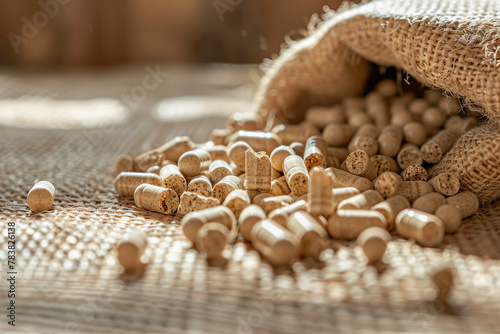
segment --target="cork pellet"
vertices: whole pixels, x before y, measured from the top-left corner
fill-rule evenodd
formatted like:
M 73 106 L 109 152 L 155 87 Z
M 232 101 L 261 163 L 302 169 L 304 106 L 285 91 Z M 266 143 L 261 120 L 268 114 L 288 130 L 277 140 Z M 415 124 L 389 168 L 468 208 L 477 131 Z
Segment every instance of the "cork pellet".
M 179 205 L 179 196 L 173 189 L 165 188 L 158 186 L 147 184 L 142 184 L 135 189 L 134 196 L 134 201 L 137 207 L 166 214 L 170 214 L 175 212 Z
M 162 181 L 160 176 L 152 173 L 130 172 L 122 172 L 116 177 L 114 185 L 116 193 L 120 196 L 125 197 L 133 197 L 136 189 L 140 185 L 146 183 L 158 186 L 162 186 Z
M 48 210 L 52 207 L 54 199 L 55 193 L 55 188 L 51 182 L 45 181 L 39 181 L 32 187 L 27 196 L 27 205 L 32 211 L 37 212 Z
M 141 261 L 141 257 L 147 246 L 147 236 L 145 232 L 140 230 L 129 231 L 122 241 L 120 241 L 116 247 L 118 261 L 123 268 L 122 275 L 125 277 L 141 276 L 145 270 L 146 264 Z

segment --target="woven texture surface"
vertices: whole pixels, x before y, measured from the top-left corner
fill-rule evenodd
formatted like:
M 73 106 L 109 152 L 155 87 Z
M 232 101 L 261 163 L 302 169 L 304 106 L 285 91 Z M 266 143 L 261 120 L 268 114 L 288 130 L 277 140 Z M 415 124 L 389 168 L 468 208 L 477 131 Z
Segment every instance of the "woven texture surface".
M 203 257 L 190 248 L 179 227 L 180 216 L 167 216 L 138 209 L 129 201 L 120 201 L 114 193 L 111 170 L 116 156 L 125 152 L 138 153 L 157 146 L 177 135 L 190 135 L 197 143 L 206 140 L 212 128 L 224 126 L 224 119 L 210 117 L 182 123 L 163 123 L 153 120 L 149 113 L 132 112 L 124 123 L 106 129 L 54 130 L 33 130 L 0 126 L 0 168 L 2 172 L 0 202 L 0 271 L 6 273 L 6 222 L 17 222 L 18 302 L 18 325 L 15 332 L 34 333 L 60 333 L 67 331 L 125 333 L 167 331 L 173 333 L 291 333 L 323 332 L 350 333 L 354 332 L 473 333 L 498 331 L 498 314 L 500 307 L 500 207 L 494 203 L 482 208 L 480 213 L 465 221 L 458 233 L 446 236 L 444 244 L 438 249 L 424 248 L 398 238 L 390 244 L 385 258 L 386 270 L 381 273 L 366 265 L 361 250 L 348 243 L 331 242 L 335 250 L 322 267 L 315 267 L 310 263 L 297 263 L 290 272 L 277 273 L 245 244 L 239 243 L 226 250 L 230 262 L 225 269 L 207 267 Z M 149 264 L 143 280 L 126 285 L 118 279 L 120 268 L 116 261 L 114 245 L 128 230 L 139 228 L 147 232 L 149 245 L 144 255 Z M 426 301 L 432 297 L 431 283 L 426 273 L 430 265 L 443 262 L 452 265 L 457 275 L 453 296 L 458 315 L 437 314 Z M 30 212 L 25 203 L 26 195 L 35 180 L 47 179 L 55 185 L 57 194 L 54 209 L 37 214 Z M 0 332 L 13 332 L 2 319 Z M 5 305 L 7 296 L 1 293 L 0 304 Z M 5 292 L 7 282 L 2 279 L 0 289 Z M 13 96 L 23 94 L 10 90 Z

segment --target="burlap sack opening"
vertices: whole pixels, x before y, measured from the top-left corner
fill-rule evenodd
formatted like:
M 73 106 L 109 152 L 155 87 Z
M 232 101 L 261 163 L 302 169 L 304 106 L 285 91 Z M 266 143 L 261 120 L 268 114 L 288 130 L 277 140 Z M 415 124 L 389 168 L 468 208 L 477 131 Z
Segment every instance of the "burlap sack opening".
M 272 65 L 264 79 L 257 100 L 260 113 L 265 116 L 276 113 L 278 120 L 299 121 L 307 107 L 313 104 L 332 104 L 346 96 L 358 94 L 363 90 L 369 75 L 369 62 L 384 66 L 395 66 L 404 70 L 424 85 L 442 89 L 452 95 L 462 97 L 472 105 L 479 106 L 481 112 L 491 120 L 491 124 L 473 130 L 461 137 L 435 170 L 440 171 L 451 169 L 460 177 L 462 188 L 472 191 L 485 203 L 500 197 L 500 154 L 499 145 L 500 133 L 496 125 L 500 116 L 500 61 L 496 58 L 500 47 L 499 37 L 500 33 L 500 2 L 493 0 L 375 0 L 361 5 L 353 5 L 344 10 L 325 14 L 325 19 L 311 35 L 287 48 Z

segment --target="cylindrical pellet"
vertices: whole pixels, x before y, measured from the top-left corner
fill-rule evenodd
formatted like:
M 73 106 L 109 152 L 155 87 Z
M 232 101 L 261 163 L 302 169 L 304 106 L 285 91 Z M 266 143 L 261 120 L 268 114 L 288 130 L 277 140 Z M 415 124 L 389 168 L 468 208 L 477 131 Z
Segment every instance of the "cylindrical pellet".
M 258 222 L 266 218 L 266 214 L 259 205 L 252 204 L 243 209 L 238 219 L 239 230 L 242 235 L 246 240 L 250 240 L 250 233 L 254 225 Z
M 397 172 L 399 171 L 399 167 L 394 159 L 386 156 L 380 155 L 376 155 L 369 158 L 372 164 L 375 168 L 377 172 L 377 176 L 385 172 L 391 171 L 392 172 Z
M 419 146 L 423 144 L 425 141 L 427 137 L 427 133 L 425 127 L 419 122 L 409 122 L 403 126 L 403 135 L 406 142 L 412 144 Z
M 447 203 L 446 199 L 441 193 L 432 192 L 417 198 L 413 203 L 411 208 L 422 211 L 433 214 L 437 209 L 439 207 Z
M 290 144 L 290 148 L 295 152 L 295 154 L 301 157 L 303 157 L 305 150 L 305 146 L 303 143 L 299 142 L 293 142 Z
M 220 181 L 213 187 L 213 196 L 218 199 L 222 204 L 228 195 L 233 191 L 237 189 L 243 189 L 243 182 L 240 178 L 230 175 L 225 177 Z
M 330 123 L 345 123 L 347 119 L 344 113 L 343 107 L 340 105 L 334 105 L 336 106 L 328 107 L 316 106 L 309 108 L 305 115 L 305 120 L 320 129 L 324 128 Z
M 433 188 L 429 183 L 422 181 L 404 181 L 400 183 L 398 190 L 395 194 L 403 196 L 406 198 L 412 203 L 417 199 L 422 196 L 429 193 L 433 192 Z
M 305 164 L 301 157 L 296 155 L 292 155 L 285 158 L 283 166 L 284 166 L 284 173 L 287 179 L 287 181 L 292 193 L 296 196 L 299 196 L 307 193 L 308 189 L 309 177 Z
M 424 110 L 424 111 L 421 118 L 422 123 L 425 125 L 428 130 L 432 130 L 443 126 L 445 122 L 445 115 L 443 111 L 436 107 L 429 107 Z
M 235 229 L 236 219 L 233 213 L 230 209 L 222 205 L 215 207 L 187 214 L 181 221 L 180 224 L 182 227 L 183 232 L 187 239 L 194 243 L 195 241 L 196 235 L 200 227 L 205 224 L 210 222 L 214 222 L 222 224 L 231 231 L 234 227 Z
M 368 209 L 380 202 L 384 200 L 384 199 L 380 193 L 374 190 L 367 190 L 367 191 L 344 200 L 337 205 L 337 210 L 361 210 Z
M 135 230 L 127 233 L 124 239 L 118 244 L 116 248 L 117 252 L 117 258 L 119 262 L 123 268 L 123 275 L 140 275 L 146 266 L 141 262 L 140 258 L 147 246 L 147 236 L 145 232 L 141 230 Z
M 190 180 L 187 189 L 188 192 L 192 192 L 203 196 L 210 197 L 212 196 L 212 185 L 209 179 L 204 175 L 199 175 Z
M 184 192 L 180 198 L 178 210 L 178 214 L 187 214 L 191 212 L 197 211 L 217 206 L 221 204 L 218 199 L 203 196 L 196 193 L 188 192 Z
M 226 127 L 234 129 L 234 131 L 244 130 L 247 131 L 256 131 L 262 129 L 264 126 L 264 121 L 260 115 L 254 112 L 237 112 L 229 117 L 226 123 Z
M 383 103 L 379 103 L 368 105 L 366 106 L 367 114 L 370 115 L 374 122 L 377 128 L 378 129 L 382 129 L 388 125 L 389 125 L 390 121 L 390 117 L 387 106 L 385 102 L 381 102 Z
M 247 143 L 242 141 L 238 141 L 234 143 L 229 147 L 229 159 L 239 168 L 244 171 L 245 169 L 245 156 L 247 151 L 249 150 L 253 152 L 255 152 L 254 151 L 251 146 Z
M 327 125 L 322 134 L 324 141 L 330 146 L 344 146 L 348 144 L 354 135 L 357 129 L 354 127 L 347 124 L 331 123 Z
M 458 138 L 457 134 L 451 130 L 443 129 L 428 141 L 422 145 L 421 150 L 422 157 L 424 161 L 430 163 L 434 164 L 440 161 L 444 155 L 452 146 Z
M 358 137 L 352 141 L 349 147 L 349 151 L 351 152 L 357 150 L 362 150 L 364 151 L 370 156 L 376 155 L 378 153 L 379 149 L 378 143 L 376 139 L 370 136 L 362 136 Z
M 246 191 L 241 189 L 237 189 L 229 193 L 224 202 L 223 205 L 227 207 L 232 211 L 236 218 L 238 218 L 243 210 L 245 208 L 251 204 L 250 198 Z
M 356 195 L 360 194 L 359 190 L 353 187 L 347 187 L 343 188 L 336 188 L 332 189 L 332 210 L 335 211 L 339 203 L 347 199 Z
M 254 203 L 260 206 L 264 211 L 267 214 L 279 208 L 292 204 L 294 201 L 291 196 L 285 195 L 281 195 L 283 196 L 264 196 L 254 201 Z
M 455 115 L 459 112 L 461 108 L 460 103 L 457 99 L 449 97 L 450 96 L 442 96 L 438 104 L 439 108 L 449 115 Z
M 245 169 L 246 180 L 244 185 L 245 189 L 270 190 L 271 188 L 272 175 L 271 164 L 269 157 L 263 152 L 258 152 L 256 153 L 249 150 L 246 152 Z
M 155 149 L 135 157 L 134 162 L 135 169 L 140 172 L 146 172 L 150 167 L 160 165 L 164 159 L 164 155 L 160 151 Z
M 230 230 L 225 226 L 221 224 L 217 223 L 208 223 L 201 226 L 197 233 L 196 238 L 194 244 L 195 248 L 199 251 L 207 254 L 207 261 L 223 258 L 222 253 L 227 244 L 230 242 Z
M 266 219 L 257 223 L 252 229 L 250 234 L 250 238 L 255 248 L 271 263 L 278 266 L 291 264 L 291 261 L 297 256 L 298 250 L 298 246 L 294 240 L 293 235 L 283 227 L 271 220 Z
M 296 242 L 299 246 L 299 254 L 304 257 L 308 257 L 319 258 L 320 253 L 327 248 L 326 240 L 328 236 L 324 227 L 316 221 L 316 219 L 305 211 L 297 211 L 288 216 L 286 220 L 286 228 L 294 235 Z
M 165 165 L 160 171 L 160 177 L 162 181 L 163 187 L 168 188 L 175 190 L 178 195 L 181 196 L 183 192 L 187 190 L 187 182 L 177 166 L 173 165 Z
M 433 247 L 439 245 L 442 241 L 444 237 L 444 224 L 439 218 L 431 214 L 413 209 L 406 209 L 401 211 L 396 218 L 396 229 L 399 234 L 406 238 L 413 238 L 420 244 L 423 246 Z
M 405 169 L 411 165 L 422 165 L 423 161 L 421 151 L 416 145 L 407 143 L 403 145 L 400 151 L 397 156 L 397 162 L 401 169 Z
M 351 112 L 347 115 L 348 119 L 348 125 L 355 127 L 355 128 L 359 128 L 363 126 L 368 124 L 372 125 L 373 122 L 371 117 L 365 112 L 361 110 L 358 110 L 354 112 Z
M 273 150 L 282 144 L 281 140 L 276 134 L 267 132 L 255 131 L 239 131 L 230 136 L 230 142 L 244 141 L 250 145 L 255 152 L 264 151 L 268 154 L 271 154 Z
M 27 196 L 27 204 L 33 212 L 38 212 L 48 210 L 52 207 L 55 194 L 55 187 L 50 182 L 46 181 L 39 181 L 32 187 Z
M 398 93 L 398 89 L 397 85 L 395 81 L 391 79 L 384 79 L 380 81 L 379 81 L 376 86 L 376 91 L 381 95 L 386 98 L 390 98 L 394 97 Z
M 114 170 L 116 175 L 120 174 L 122 172 L 131 172 L 135 171 L 134 161 L 134 157 L 132 155 L 126 154 L 121 154 L 116 160 Z
M 456 206 L 450 204 L 446 204 L 441 206 L 435 211 L 434 215 L 441 219 L 444 225 L 445 233 L 455 233 L 459 228 L 462 223 L 462 215 Z
M 402 179 L 405 181 L 427 181 L 428 177 L 428 174 L 425 168 L 419 165 L 410 165 L 401 173 Z
M 362 249 L 364 253 L 368 260 L 368 264 L 374 264 L 381 261 L 385 253 L 387 247 L 387 243 L 393 239 L 389 232 L 383 228 L 377 227 L 370 227 L 361 232 L 357 239 L 357 243 Z
M 352 138 L 348 146 L 348 151 L 351 152 L 357 149 L 355 143 L 357 139 L 357 138 L 365 136 L 370 137 L 376 140 L 380 132 L 375 125 L 371 124 L 365 124 L 358 129 Z
M 332 193 L 333 183 L 331 175 L 326 172 L 320 167 L 314 167 L 310 172 L 309 189 L 308 194 L 309 212 L 313 215 L 322 215 L 328 217 L 332 212 Z
M 164 154 L 164 160 L 169 160 L 175 163 L 177 163 L 181 155 L 193 149 L 195 145 L 188 136 L 183 136 L 181 137 L 176 137 L 166 143 L 157 150 Z
M 271 194 L 274 196 L 287 195 L 291 193 L 291 190 L 287 182 L 286 176 L 281 176 L 271 182 Z
M 305 150 L 304 155 L 304 162 L 306 166 L 308 171 L 317 166 L 320 167 L 326 168 L 326 156 L 327 152 L 326 151 L 327 145 L 324 141 L 320 136 L 311 136 L 307 141 Z
M 368 210 L 339 210 L 329 218 L 327 227 L 330 234 L 333 238 L 340 239 L 345 239 L 352 240 L 357 238 L 361 232 L 370 227 L 374 227 L 386 228 L 387 222 L 384 216 L 380 212 Z
M 122 172 L 116 177 L 114 185 L 116 193 L 120 196 L 126 197 L 130 197 L 134 196 L 135 189 L 140 185 L 146 183 L 158 186 L 161 186 L 162 184 L 161 178 L 157 175 L 152 173 L 128 172 Z
M 401 177 L 399 174 L 392 172 L 385 172 L 380 175 L 375 179 L 373 183 L 374 185 L 374 189 L 380 193 L 384 198 L 388 198 L 394 196 L 397 192 L 401 183 L 403 182 Z
M 226 139 L 232 132 L 231 130 L 227 129 L 213 129 L 210 135 L 210 139 L 214 144 L 215 145 L 225 145 L 226 143 Z
M 403 127 L 407 124 L 414 121 L 414 117 L 412 114 L 405 110 L 406 111 L 402 111 L 392 114 L 390 122 L 391 124 Z
M 333 158 L 337 159 L 340 163 L 340 161 L 344 161 L 347 157 L 349 153 L 347 149 L 344 147 L 327 147 L 327 156 Z
M 465 132 L 475 127 L 479 124 L 479 120 L 477 118 L 473 117 L 466 117 L 466 118 L 459 116 L 453 116 L 448 119 L 445 126 L 445 129 L 448 129 L 454 132 L 458 135 L 460 136 L 461 135 Z
M 183 175 L 190 176 L 198 175 L 203 170 L 208 169 L 211 163 L 211 158 L 210 154 L 206 151 L 202 149 L 195 149 L 185 153 L 179 158 L 178 165 L 180 171 Z
M 276 209 L 269 213 L 268 218 L 280 224 L 281 226 L 286 227 L 286 220 L 288 216 L 297 211 L 303 211 L 307 209 L 307 202 L 304 200 L 299 200 L 289 205 Z
M 325 170 L 328 171 L 332 174 L 333 186 L 334 188 L 353 187 L 357 189 L 361 192 L 368 190 L 373 189 L 373 183 L 368 179 L 363 177 L 357 176 L 343 170 L 334 168 L 329 168 Z
M 454 174 L 448 172 L 439 174 L 428 181 L 429 184 L 433 187 L 434 191 L 442 194 L 446 196 L 452 196 L 458 193 L 460 189 L 460 182 L 457 176 Z
M 303 123 L 299 125 L 287 124 L 280 124 L 276 126 L 272 129 L 272 133 L 276 134 L 281 140 L 284 145 L 290 145 L 294 142 L 305 143 L 307 139 L 311 136 L 318 135 L 320 134 L 319 130 L 315 127 L 308 123 Z M 303 157 L 303 151 L 302 154 L 298 154 Z
M 371 181 L 377 177 L 377 170 L 372 163 L 370 158 L 366 152 L 362 150 L 358 150 L 351 152 L 348 156 L 346 160 L 346 166 L 348 171 L 353 174 L 359 176 L 367 178 Z
M 225 177 L 229 175 L 232 175 L 232 171 L 229 165 L 226 161 L 222 160 L 214 160 L 210 165 L 208 173 L 212 184 L 216 184 L 217 183 Z
M 471 216 L 477 212 L 479 208 L 479 201 L 476 195 L 469 191 L 464 191 L 452 196 L 447 198 L 447 203 L 456 206 L 460 212 L 463 218 Z
M 291 155 L 294 155 L 295 153 L 290 147 L 285 145 L 281 145 L 273 151 L 270 157 L 272 167 L 276 170 L 280 172 L 283 172 L 283 162 L 285 158 Z
M 403 138 L 403 134 L 401 129 L 402 128 L 396 125 L 388 125 L 383 128 L 377 140 L 380 154 L 392 157 L 396 156 L 399 151 L 400 150 Z
M 134 196 L 134 201 L 137 206 L 144 209 L 158 212 L 168 214 L 174 213 L 177 209 L 179 205 L 179 197 L 173 189 L 165 188 L 158 186 L 147 184 L 142 184 L 135 189 Z
M 223 160 L 228 163 L 230 163 L 231 162 L 229 158 L 228 152 L 229 150 L 227 146 L 221 145 L 212 145 L 214 146 L 210 146 L 203 148 L 210 154 L 212 162 L 213 161 L 218 160 Z
M 408 104 L 408 110 L 411 114 L 416 115 L 422 115 L 425 110 L 429 107 L 429 102 L 425 99 L 421 98 L 417 98 L 413 100 Z
M 398 214 L 403 210 L 411 207 L 409 201 L 405 197 L 401 196 L 393 196 L 383 201 L 378 203 L 371 207 L 371 209 L 379 212 L 383 214 L 387 221 L 387 230 L 393 230 L 395 226 L 395 220 Z

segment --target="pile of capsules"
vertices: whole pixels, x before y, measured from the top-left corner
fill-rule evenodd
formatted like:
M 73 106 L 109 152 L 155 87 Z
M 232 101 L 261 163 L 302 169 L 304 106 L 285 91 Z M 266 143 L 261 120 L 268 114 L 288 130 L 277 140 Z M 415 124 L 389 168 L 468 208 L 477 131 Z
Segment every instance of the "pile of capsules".
M 311 107 L 301 124 L 280 124 L 266 130 L 263 119 L 252 113 L 237 113 L 228 119 L 226 129 L 214 129 L 209 142 L 195 145 L 188 137 L 177 137 L 158 148 L 137 156 L 121 155 L 116 162 L 115 192 L 124 197 L 134 197 L 135 206 L 164 214 L 183 213 L 181 224 L 184 235 L 199 252 L 204 252 L 208 261 L 219 261 L 226 246 L 242 238 L 249 243 L 274 266 L 287 266 L 300 258 L 318 258 L 329 245 L 328 239 L 356 240 L 371 265 L 381 261 L 393 230 L 401 237 L 414 240 L 424 247 L 438 247 L 446 233 L 455 233 L 464 219 L 478 211 L 479 201 L 473 193 L 460 190 L 460 182 L 455 174 L 441 173 L 429 179 L 433 166 L 440 161 L 462 133 L 480 124 L 477 113 L 461 110 L 458 100 L 444 96 L 440 91 L 428 90 L 419 98 L 410 93 L 398 94 L 396 82 L 386 79 L 379 82 L 374 91 L 363 97 L 348 98 L 331 107 Z M 147 242 L 143 232 L 133 233 L 118 246 L 119 259 L 126 271 L 132 272 Z

